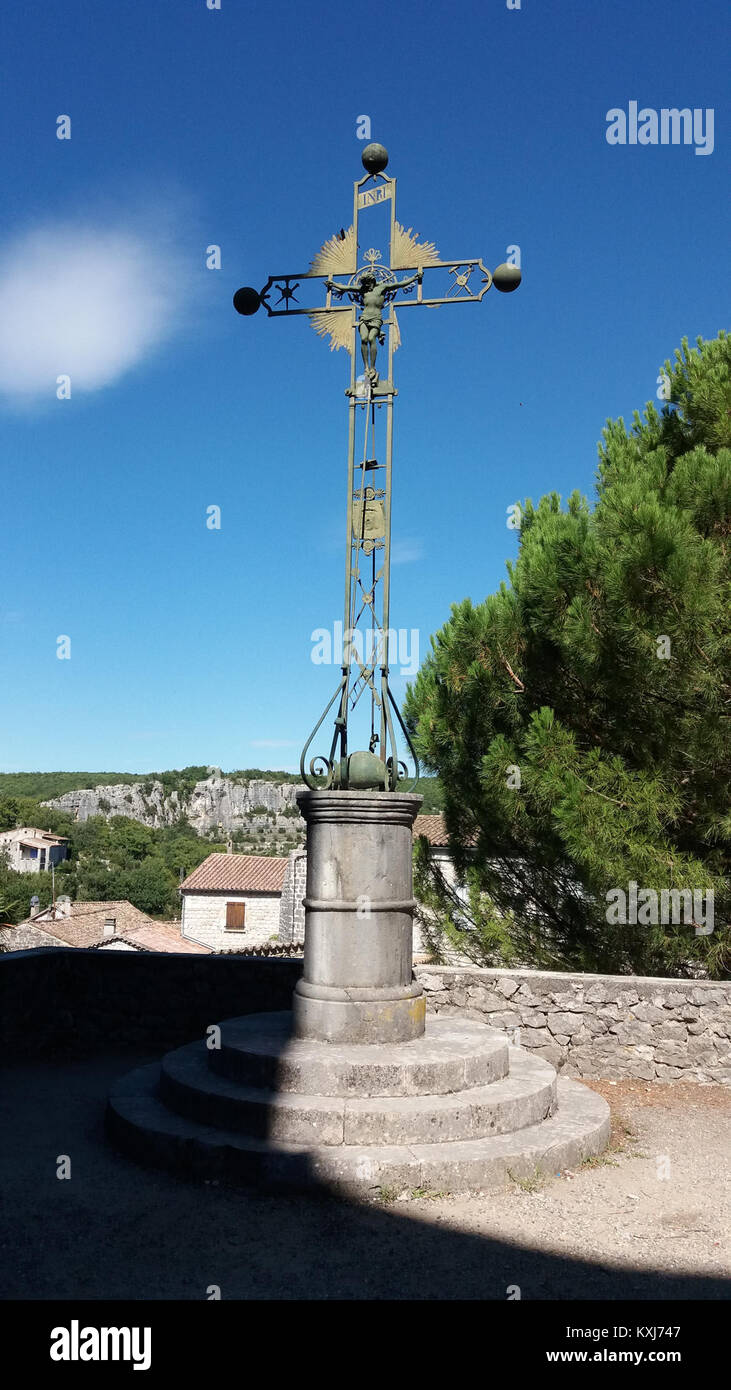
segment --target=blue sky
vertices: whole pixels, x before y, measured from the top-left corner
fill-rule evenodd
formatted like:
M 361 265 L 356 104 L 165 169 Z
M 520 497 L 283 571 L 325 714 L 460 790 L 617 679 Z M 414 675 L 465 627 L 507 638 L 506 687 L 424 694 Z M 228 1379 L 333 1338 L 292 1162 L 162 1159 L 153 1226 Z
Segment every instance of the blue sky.
M 0 635 L 0 769 L 145 771 L 185 765 L 292 767 L 338 676 L 311 661 L 311 633 L 341 618 L 348 367 L 301 319 L 239 318 L 230 300 L 239 284 L 262 286 L 270 273 L 304 270 L 323 241 L 351 221 L 353 180 L 362 176 L 356 118 L 366 113 L 398 179 L 398 218 L 437 245 L 443 257 L 479 256 L 493 269 L 518 244 L 524 283 L 513 296 L 490 291 L 480 305 L 403 314 L 396 366 L 392 626 L 418 630 L 422 655 L 455 601 L 494 591 L 518 545 L 505 509 L 525 496 L 593 489 L 597 441 L 606 418 L 630 415 L 656 394 L 659 368 L 685 335 L 711 337 L 728 324 L 728 17 L 723 1 L 523 0 L 519 11 L 498 0 L 456 4 L 247 4 L 234 0 L 135 0 L 123 6 L 69 0 L 61 6 L 7 5 L 2 19 L 4 214 L 0 236 L 0 429 L 4 511 Z M 713 109 L 714 152 L 697 155 L 693 145 L 608 145 L 606 112 L 645 106 Z M 222 269 L 206 269 L 205 247 L 221 245 Z M 56 399 L 56 377 L 71 374 L 71 399 Z M 58 115 L 71 117 L 71 140 L 56 138 Z M 210 505 L 221 506 L 221 530 L 205 527 Z M 71 637 L 71 659 L 57 659 L 58 636 Z

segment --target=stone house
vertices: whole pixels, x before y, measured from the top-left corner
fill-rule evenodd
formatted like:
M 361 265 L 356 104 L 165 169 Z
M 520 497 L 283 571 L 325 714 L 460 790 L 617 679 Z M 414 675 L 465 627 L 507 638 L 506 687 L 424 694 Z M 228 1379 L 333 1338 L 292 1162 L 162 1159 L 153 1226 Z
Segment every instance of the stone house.
M 288 862 L 286 858 L 225 853 L 212 853 L 181 883 L 182 910 L 181 931 L 184 939 L 200 943 L 215 951 L 261 946 L 278 936 L 280 921 L 280 905 Z
M 9 867 L 18 873 L 38 873 L 58 864 L 67 857 L 67 837 L 58 836 L 34 827 L 22 827 L 0 833 L 0 852 L 5 850 Z

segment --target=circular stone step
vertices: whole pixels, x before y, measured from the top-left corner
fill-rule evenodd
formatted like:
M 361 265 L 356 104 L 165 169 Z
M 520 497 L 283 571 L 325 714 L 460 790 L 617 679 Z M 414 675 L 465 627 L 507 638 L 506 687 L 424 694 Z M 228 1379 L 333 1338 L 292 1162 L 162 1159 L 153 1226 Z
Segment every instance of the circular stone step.
M 232 1130 L 216 1129 L 170 1111 L 158 1095 L 159 1065 L 153 1064 L 130 1073 L 116 1084 L 108 1104 L 106 1120 L 108 1135 L 129 1157 L 185 1176 L 242 1185 L 256 1184 L 283 1190 L 317 1189 L 359 1196 L 377 1194 L 380 1188 L 422 1188 L 442 1192 L 475 1192 L 501 1185 L 508 1179 L 556 1173 L 604 1150 L 609 1138 L 609 1109 L 603 1098 L 574 1080 L 558 1079 L 558 1113 L 520 1131 L 478 1139 L 417 1145 L 365 1145 L 305 1146 L 242 1135 Z
M 368 1097 L 352 1096 L 306 1096 L 296 1092 L 277 1092 L 243 1085 L 210 1070 L 206 1045 L 197 1042 L 168 1053 L 161 1063 L 159 1094 L 163 1102 L 178 1113 L 203 1123 L 262 1138 L 321 1145 L 368 1145 L 377 1136 L 379 1144 L 433 1143 L 474 1138 L 521 1129 L 544 1119 L 556 1106 L 556 1076 L 554 1068 L 544 1060 L 516 1050 L 511 1053 L 510 1074 L 494 1082 L 448 1094 Z
M 490 1084 L 508 1073 L 508 1044 L 505 1035 L 478 1022 L 454 1018 L 429 1018 L 424 1036 L 402 1044 L 344 1045 L 293 1037 L 291 1012 L 281 1011 L 230 1019 L 221 1024 L 221 1048 L 208 1051 L 209 1066 L 219 1074 L 246 1085 L 279 1092 L 295 1092 L 310 1096 L 381 1096 L 442 1095 Z

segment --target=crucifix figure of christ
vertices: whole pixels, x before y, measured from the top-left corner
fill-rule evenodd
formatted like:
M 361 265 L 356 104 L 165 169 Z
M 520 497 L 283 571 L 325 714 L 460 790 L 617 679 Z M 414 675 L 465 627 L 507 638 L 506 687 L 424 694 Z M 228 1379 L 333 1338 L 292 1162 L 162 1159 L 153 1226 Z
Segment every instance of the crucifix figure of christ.
M 383 312 L 385 305 L 393 299 L 399 290 L 408 291 L 423 280 L 423 269 L 419 268 L 417 273 L 400 282 L 394 279 L 379 282 L 373 271 L 363 271 L 354 285 L 339 285 L 330 278 L 326 279 L 326 288 L 341 298 L 346 295 L 360 304 L 362 310 L 358 325 L 361 342 L 361 352 L 365 375 L 375 387 L 378 383 L 378 374 L 376 370 L 376 361 L 378 346 L 386 341 L 383 331 Z
M 407 767 L 400 759 L 394 723 L 396 719 L 418 775 L 418 760 L 390 686 L 391 663 L 407 631 L 390 628 L 391 483 L 394 397 L 393 356 L 401 341 L 396 309 L 481 301 L 492 285 L 504 293 L 516 289 L 521 278 L 517 265 L 503 264 L 491 274 L 480 258 L 444 262 L 433 243 L 424 241 L 396 220 L 396 180 L 384 173 L 389 157 L 383 146 L 371 143 L 361 152 L 366 175 L 354 184 L 352 225 L 326 241 L 306 272 L 270 276 L 260 292 L 247 286 L 234 294 L 234 307 L 247 317 L 263 306 L 270 318 L 305 314 L 320 337 L 329 337 L 331 350 L 345 349 L 350 355 L 350 384 L 346 391 L 349 423 L 345 598 L 338 656 L 329 658 L 342 669 L 338 685 L 304 747 L 299 765 L 304 782 L 312 789 L 404 791 Z M 360 218 L 382 203 L 390 212 L 387 263 L 378 249 L 360 250 Z M 360 747 L 351 749 L 354 711 L 365 694 L 371 717 Z M 311 744 L 334 706 L 330 748 L 307 760 Z M 299 298 L 310 282 L 324 282 L 325 304 L 302 304 Z M 379 345 L 387 343 L 386 362 L 379 375 L 376 364 Z M 359 338 L 364 375 L 356 377 L 356 346 Z M 427 273 L 435 293 L 425 296 L 424 281 Z M 399 271 L 413 272 L 399 281 Z M 399 291 L 407 297 L 394 302 Z

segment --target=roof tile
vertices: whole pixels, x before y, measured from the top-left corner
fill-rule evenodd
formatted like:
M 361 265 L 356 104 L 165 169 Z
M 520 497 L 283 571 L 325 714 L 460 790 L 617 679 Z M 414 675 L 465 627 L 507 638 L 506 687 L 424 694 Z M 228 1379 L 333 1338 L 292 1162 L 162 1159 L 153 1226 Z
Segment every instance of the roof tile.
M 124 932 L 122 939 L 153 952 L 211 954 L 211 948 L 182 936 L 180 923 L 151 922 L 147 924 L 132 928 Z
M 229 892 L 259 892 L 282 893 L 288 860 L 279 857 L 228 854 L 217 852 L 208 856 L 181 884 L 182 893 Z
M 422 836 L 426 837 L 430 845 L 447 847 L 448 843 L 448 837 L 443 814 L 428 814 L 426 815 L 417 815 L 413 828 L 414 837 Z
M 131 929 L 151 924 L 151 919 L 127 900 L 105 901 L 71 902 L 71 916 L 63 915 L 59 907 L 45 909 L 21 925 L 32 925 L 46 930 L 55 937 L 74 947 L 89 947 L 104 939 L 104 923 L 109 918 L 115 918 L 115 936 L 126 934 Z

